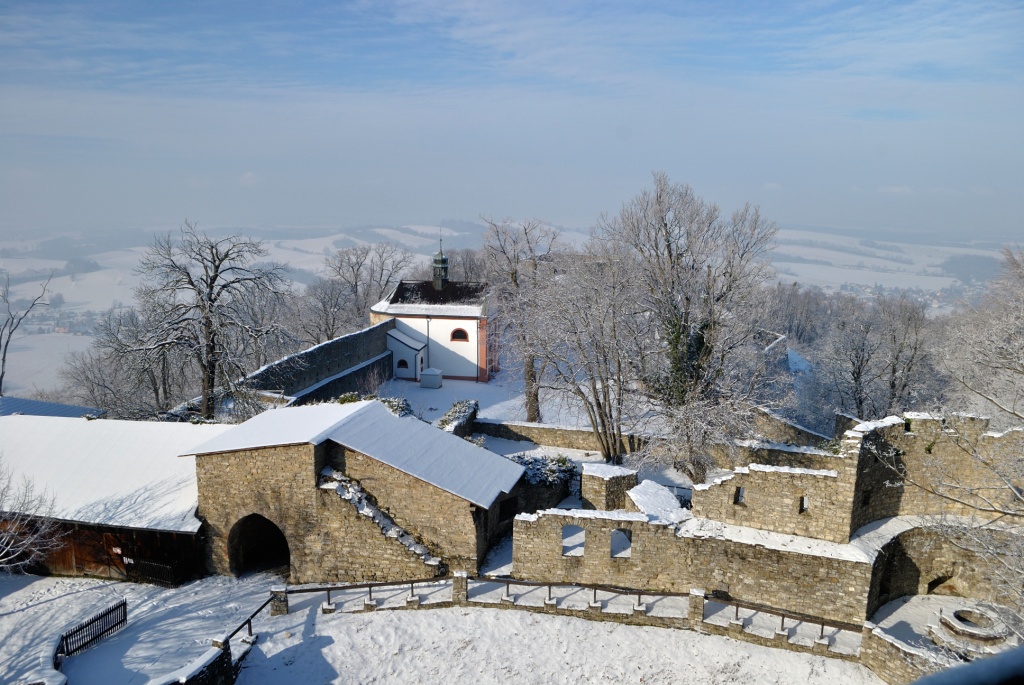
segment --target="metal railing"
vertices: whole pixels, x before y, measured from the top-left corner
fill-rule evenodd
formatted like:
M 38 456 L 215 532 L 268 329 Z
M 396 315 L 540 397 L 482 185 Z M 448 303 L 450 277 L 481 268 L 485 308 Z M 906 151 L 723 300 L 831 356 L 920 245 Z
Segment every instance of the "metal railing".
M 327 598 L 326 603 L 331 605 L 331 593 L 340 591 L 367 590 L 367 601 L 373 601 L 373 588 L 392 588 L 408 586 L 410 591 L 410 596 L 414 594 L 415 585 L 421 585 L 449 581 L 453 576 L 437 576 L 432 578 L 403 581 L 387 581 L 357 584 L 340 584 L 320 585 L 298 588 L 286 588 L 286 594 L 295 594 L 325 592 Z
M 59 670 L 62 657 L 76 654 L 84 650 L 100 639 L 124 627 L 127 622 L 127 603 L 125 598 L 75 626 L 61 635 L 57 648 L 54 654 L 54 668 Z

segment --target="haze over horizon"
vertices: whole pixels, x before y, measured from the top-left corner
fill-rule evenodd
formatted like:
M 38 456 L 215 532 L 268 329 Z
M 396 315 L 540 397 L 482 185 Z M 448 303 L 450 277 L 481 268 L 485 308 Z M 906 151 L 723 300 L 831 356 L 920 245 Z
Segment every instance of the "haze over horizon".
M 71 230 L 173 229 L 187 216 L 208 229 L 220 226 L 287 231 L 289 226 L 338 228 L 479 219 L 479 215 L 541 219 L 582 230 L 650 184 L 651 170 L 663 170 L 729 212 L 749 199 L 782 226 L 806 226 L 907 239 L 1015 241 L 1024 209 L 1024 126 L 1024 6 L 1016 2 L 790 3 L 593 3 L 403 2 L 285 3 L 262 7 L 240 4 L 86 2 L 5 3 L 0 12 L 0 235 Z

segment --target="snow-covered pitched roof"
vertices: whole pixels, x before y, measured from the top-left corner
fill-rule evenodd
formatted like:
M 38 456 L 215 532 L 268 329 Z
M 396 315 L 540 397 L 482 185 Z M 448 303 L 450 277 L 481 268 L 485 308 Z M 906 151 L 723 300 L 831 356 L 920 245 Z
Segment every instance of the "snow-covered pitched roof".
M 0 396 L 0 416 L 20 414 L 25 415 L 64 417 L 80 417 L 90 414 L 96 416 L 103 414 L 103 410 L 92 407 L 41 401 L 8 396 Z
M 264 412 L 201 444 L 196 445 L 190 454 L 195 455 L 244 450 L 275 446 L 301 444 L 321 444 L 340 421 L 362 408 L 367 402 L 356 402 L 344 404 L 335 403 L 273 409 Z
M 202 454 L 304 443 L 318 444 L 329 439 L 364 454 L 477 505 L 489 508 L 500 493 L 510 491 L 525 471 L 521 466 L 413 417 L 398 417 L 378 401 L 363 401 L 347 404 L 327 404 L 271 409 L 200 445 L 189 454 Z
M 413 417 L 397 417 L 379 402 L 360 402 L 360 409 L 340 422 L 329 434 L 330 439 L 373 458 L 479 506 L 489 508 L 500 494 L 511 490 L 525 471 L 522 466 Z
M 434 304 L 425 303 L 411 304 L 391 304 L 385 299 L 371 307 L 371 312 L 398 317 L 405 316 L 421 316 L 479 319 L 484 315 L 484 305 Z
M 388 332 L 388 336 L 394 339 L 398 342 L 415 351 L 418 351 L 422 349 L 426 346 L 425 342 L 418 341 L 403 333 L 395 329 Z
M 194 460 L 177 456 L 227 430 L 229 426 L 30 416 L 0 416 L 0 456 L 16 478 L 26 477 L 55 497 L 54 518 L 86 523 L 195 533 L 201 523 L 194 515 L 198 500 Z

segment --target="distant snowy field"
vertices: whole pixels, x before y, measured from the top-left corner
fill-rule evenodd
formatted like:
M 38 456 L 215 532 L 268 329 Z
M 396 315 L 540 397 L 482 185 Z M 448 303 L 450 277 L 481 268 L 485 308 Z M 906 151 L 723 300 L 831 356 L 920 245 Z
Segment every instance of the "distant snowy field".
M 8 352 L 6 374 L 3 387 L 4 393 L 12 396 L 29 397 L 37 389 L 48 390 L 60 386 L 59 372 L 66 356 L 72 352 L 86 351 L 94 339 L 90 336 L 81 336 L 51 333 L 34 335 L 18 335 L 12 342 Z
M 772 649 L 688 631 L 636 627 L 502 609 L 460 608 L 325 615 L 319 612 L 320 594 L 295 599 L 289 616 L 271 617 L 265 612 L 253 623 L 260 638 L 245 660 L 239 685 L 293 685 L 297 683 L 419 683 L 444 681 L 455 684 L 506 683 L 807 683 L 811 685 L 875 685 L 882 682 L 862 666 L 838 660 Z M 0 575 L 0 682 L 24 682 L 46 657 L 46 643 L 64 628 L 127 595 L 130 621 L 126 628 L 66 662 L 64 671 L 74 685 L 144 684 L 149 677 L 180 668 L 204 652 L 212 638 L 231 630 L 264 600 L 275 577 L 260 575 L 240 580 L 214 576 L 171 591 L 152 586 L 79 579 Z

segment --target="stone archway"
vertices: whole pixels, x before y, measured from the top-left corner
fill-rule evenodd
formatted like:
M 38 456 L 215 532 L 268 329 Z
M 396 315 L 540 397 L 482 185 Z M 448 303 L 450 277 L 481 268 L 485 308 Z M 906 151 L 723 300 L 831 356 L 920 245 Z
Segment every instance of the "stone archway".
M 282 531 L 273 522 L 258 514 L 250 514 L 237 521 L 231 529 L 228 538 L 229 567 L 232 574 L 236 576 L 252 572 L 281 569 L 287 576 L 290 566 L 290 551 L 288 543 Z

